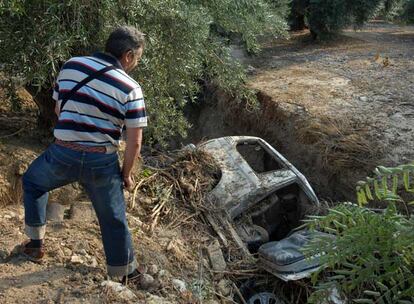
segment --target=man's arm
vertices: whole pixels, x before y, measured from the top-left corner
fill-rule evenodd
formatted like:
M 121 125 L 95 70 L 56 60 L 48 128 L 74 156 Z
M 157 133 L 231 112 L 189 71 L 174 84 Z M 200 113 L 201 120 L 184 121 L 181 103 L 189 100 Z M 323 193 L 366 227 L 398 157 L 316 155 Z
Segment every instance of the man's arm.
M 59 118 L 60 110 L 60 108 L 58 102 L 56 102 L 55 107 L 55 112 L 58 118 Z
M 125 188 L 130 191 L 134 186 L 134 182 L 132 176 L 132 170 L 137 159 L 140 155 L 142 140 L 142 128 L 126 128 L 126 146 L 123 165 L 122 170 L 122 174 Z

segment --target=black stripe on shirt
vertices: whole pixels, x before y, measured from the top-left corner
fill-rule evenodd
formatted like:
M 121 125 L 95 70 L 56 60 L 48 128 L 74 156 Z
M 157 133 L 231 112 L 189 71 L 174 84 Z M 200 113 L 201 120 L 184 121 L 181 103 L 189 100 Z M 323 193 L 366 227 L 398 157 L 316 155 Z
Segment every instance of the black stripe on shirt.
M 115 101 L 122 106 L 124 106 L 124 104 L 114 97 L 110 95 L 92 87 L 86 84 L 86 85 L 83 86 L 89 88 L 92 90 L 98 93 L 106 96 L 110 98 Z M 72 82 L 76 84 L 80 82 L 77 81 L 72 79 L 60 79 L 59 82 L 67 81 L 68 82 Z
M 72 101 L 90 105 L 97 107 L 99 110 L 107 114 L 115 117 L 119 119 L 125 119 L 125 116 L 115 108 L 112 107 L 90 96 L 86 93 L 80 92 L 75 92 L 70 99 L 70 101 Z M 63 99 L 64 95 L 68 92 L 62 92 L 62 89 L 59 95 L 59 99 Z

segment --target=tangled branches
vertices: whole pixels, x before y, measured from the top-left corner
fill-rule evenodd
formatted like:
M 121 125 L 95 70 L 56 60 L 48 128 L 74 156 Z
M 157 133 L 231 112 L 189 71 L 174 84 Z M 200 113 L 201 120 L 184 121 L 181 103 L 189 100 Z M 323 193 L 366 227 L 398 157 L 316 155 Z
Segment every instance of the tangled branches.
M 211 156 L 204 152 L 200 151 L 195 151 L 185 150 L 175 155 L 161 154 L 147 158 L 145 163 L 137 176 L 138 181 L 134 189 L 130 206 L 131 212 L 137 212 L 141 208 L 148 223 L 150 223 L 150 230 L 153 231 L 158 223 L 163 219 L 168 223 L 168 228 L 174 228 L 192 221 L 196 217 L 206 208 L 203 203 L 205 196 L 216 184 L 219 178 L 220 170 L 215 164 Z

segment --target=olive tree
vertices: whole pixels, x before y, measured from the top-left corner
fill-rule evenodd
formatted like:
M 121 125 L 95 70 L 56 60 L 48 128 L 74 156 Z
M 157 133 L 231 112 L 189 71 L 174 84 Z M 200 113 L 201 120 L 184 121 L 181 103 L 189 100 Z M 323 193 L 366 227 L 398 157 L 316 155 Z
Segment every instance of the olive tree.
M 399 7 L 404 0 L 293 0 L 291 3 L 291 8 L 290 21 L 292 29 L 298 30 L 308 26 L 314 38 L 330 36 L 333 33 L 337 32 L 346 27 L 350 26 L 359 27 L 372 18 L 381 13 L 386 14 L 395 10 L 395 8 Z
M 52 0 L 9 0 L 0 3 L 0 62 L 8 75 L 18 77 L 33 95 L 40 112 L 40 120 L 43 125 L 50 127 L 53 114 L 53 103 L 51 97 L 53 82 L 62 64 L 72 56 L 89 54 L 94 51 L 100 50 L 108 34 L 114 26 L 124 24 L 136 26 L 146 34 L 147 41 L 145 53 L 140 67 L 133 76 L 143 87 L 150 119 L 149 130 L 152 140 L 162 142 L 166 139 L 177 134 L 184 135 L 188 125 L 181 111 L 186 103 L 196 100 L 203 80 L 208 80 L 235 94 L 245 94 L 246 90 L 242 87 L 245 77 L 243 68 L 229 56 L 228 38 L 239 34 L 247 50 L 255 52 L 259 49 L 257 39 L 262 34 L 284 35 L 287 28 L 285 21 L 288 7 L 288 0 L 259 0 L 254 2 L 246 0 L 92 0 L 88 1 L 74 0 L 70 1 Z

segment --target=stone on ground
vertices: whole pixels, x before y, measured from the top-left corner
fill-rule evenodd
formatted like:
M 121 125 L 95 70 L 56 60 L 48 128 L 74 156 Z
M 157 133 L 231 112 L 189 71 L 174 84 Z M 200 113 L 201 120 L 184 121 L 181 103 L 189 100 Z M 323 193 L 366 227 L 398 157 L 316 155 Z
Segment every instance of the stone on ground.
M 65 207 L 62 205 L 58 203 L 51 203 L 47 204 L 46 212 L 46 216 L 48 221 L 62 222 L 64 219 Z
M 81 222 L 92 222 L 96 220 L 96 216 L 92 205 L 91 202 L 76 202 L 71 205 L 70 212 L 70 219 L 74 221 Z
M 220 246 L 219 241 L 215 238 L 214 242 L 207 247 L 207 251 L 210 261 L 213 270 L 218 271 L 223 271 L 225 270 L 227 266 L 222 252 Z

